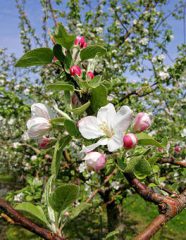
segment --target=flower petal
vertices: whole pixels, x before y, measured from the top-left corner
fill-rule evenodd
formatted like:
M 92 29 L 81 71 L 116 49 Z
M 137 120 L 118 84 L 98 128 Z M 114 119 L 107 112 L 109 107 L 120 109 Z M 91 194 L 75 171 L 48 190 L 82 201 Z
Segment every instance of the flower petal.
M 110 129 L 112 128 L 113 124 L 114 120 L 115 122 L 116 112 L 113 104 L 110 103 L 105 106 L 100 108 L 97 115 L 98 124 L 106 123 Z
M 41 137 L 47 133 L 51 126 L 50 122 L 45 118 L 39 117 L 34 117 L 36 118 L 29 119 L 27 123 L 28 132 L 27 130 L 27 132 L 29 137 L 35 139 L 37 139 Z
M 104 135 L 97 122 L 97 118 L 93 116 L 88 116 L 83 118 L 78 122 L 78 124 L 79 130 L 83 137 L 87 139 L 94 139 Z
M 123 146 L 123 135 L 120 131 L 120 133 L 116 134 L 111 138 L 108 140 L 108 145 L 107 143 L 108 149 L 109 152 L 113 152 L 117 150 Z
M 114 125 L 113 128 L 114 132 L 123 132 L 121 133 L 125 132 L 131 123 L 132 117 L 133 112 L 132 111 L 128 106 L 122 106 L 118 112 L 117 113 L 114 121 Z
M 51 119 L 49 112 L 49 111 L 45 105 L 41 103 L 36 103 L 32 105 L 31 108 L 32 117 L 40 117 L 48 119 L 48 120 Z
M 85 152 L 86 153 L 90 152 L 96 148 L 101 145 L 107 145 L 108 141 L 108 139 L 106 138 L 104 139 L 100 139 L 98 142 L 88 146 L 83 147 L 83 150 L 82 148 L 81 152 Z

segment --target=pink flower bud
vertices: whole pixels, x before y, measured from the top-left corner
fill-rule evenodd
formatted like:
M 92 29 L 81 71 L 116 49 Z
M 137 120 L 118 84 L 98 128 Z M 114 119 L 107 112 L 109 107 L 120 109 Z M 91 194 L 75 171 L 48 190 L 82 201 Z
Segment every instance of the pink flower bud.
M 59 60 L 54 56 L 52 60 L 52 62 L 55 62 Z
M 70 72 L 71 76 L 77 76 L 75 75 L 80 76 L 82 72 L 82 71 L 80 67 L 76 65 L 75 65 L 70 68 Z
M 179 153 L 181 152 L 181 147 L 177 145 L 177 146 L 174 147 L 174 152 Z
M 164 153 L 164 149 L 159 147 L 158 146 L 157 151 L 162 153 L 163 151 Z
M 84 159 L 85 160 L 88 167 L 96 171 L 98 171 L 104 168 L 106 163 L 106 159 L 105 155 L 98 152 L 91 152 L 87 153 Z
M 143 112 L 139 112 L 141 113 L 138 113 L 134 121 L 134 131 L 139 132 L 143 131 L 150 127 L 151 126 L 151 122 L 152 122 L 148 114 Z
M 77 36 L 74 42 L 75 45 L 79 45 L 81 49 L 82 48 L 86 48 L 87 46 L 87 44 L 85 40 L 84 36 Z
M 39 147 L 42 149 L 46 149 L 50 143 L 51 142 L 50 138 L 48 138 L 44 136 L 44 138 L 43 136 L 40 140 L 39 138 L 38 144 L 39 142 Z
M 88 78 L 93 79 L 94 77 L 94 76 L 93 72 L 90 71 L 88 72 L 87 73 Z
M 129 134 L 124 135 L 123 140 L 123 144 L 124 148 L 129 149 L 130 149 L 136 146 L 138 141 L 136 136 L 134 135 L 136 134 L 131 133 L 127 133 Z

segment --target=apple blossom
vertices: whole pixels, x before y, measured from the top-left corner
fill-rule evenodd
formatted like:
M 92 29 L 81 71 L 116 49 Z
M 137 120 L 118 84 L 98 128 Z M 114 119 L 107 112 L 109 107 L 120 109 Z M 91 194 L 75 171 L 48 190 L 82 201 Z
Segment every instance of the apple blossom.
M 87 73 L 88 78 L 93 79 L 94 77 L 94 76 L 93 72 L 90 71 L 88 72 Z
M 51 139 L 47 137 L 43 136 L 40 140 L 39 138 L 38 144 L 39 142 L 39 147 L 42 149 L 46 149 L 50 143 L 51 141 Z
M 51 117 L 47 108 L 44 104 L 40 103 L 36 103 L 31 106 L 31 113 L 32 117 L 27 122 L 27 126 L 28 130 L 27 132 L 29 137 L 35 139 L 39 139 L 48 132 L 51 127 L 51 125 L 50 121 Z
M 134 131 L 139 132 L 143 131 L 150 127 L 152 122 L 149 115 L 147 113 L 141 112 L 139 113 L 138 113 L 134 121 Z
M 95 170 L 96 171 L 98 171 L 104 168 L 106 163 L 106 160 L 105 155 L 98 152 L 91 152 L 87 153 L 83 160 L 85 160 L 86 163 L 88 167 Z
M 76 65 L 75 65 L 71 67 L 70 68 L 70 72 L 71 76 L 77 76 L 75 75 L 80 76 L 82 72 L 82 71 L 80 67 Z
M 158 76 L 163 80 L 165 80 L 169 78 L 170 77 L 169 73 L 161 71 L 158 73 Z
M 124 135 L 123 140 L 123 144 L 124 148 L 129 149 L 130 149 L 136 146 L 138 141 L 136 136 L 134 135 L 136 134 L 131 133 L 127 133 L 129 134 Z
M 174 147 L 174 152 L 179 153 L 181 152 L 181 147 L 177 145 L 177 146 Z
M 78 123 L 79 130 L 83 137 L 87 139 L 94 139 L 102 137 L 97 143 L 84 147 L 82 151 L 87 152 L 89 152 L 101 145 L 107 145 L 110 152 L 114 152 L 115 151 L 123 146 L 123 137 L 124 133 L 130 125 L 132 117 L 132 110 L 127 106 L 122 106 L 118 112 L 116 113 L 115 109 L 113 105 L 113 104 L 110 103 L 105 106 L 100 108 L 97 114 L 97 117 L 93 116 L 88 116 L 81 119 Z
M 85 40 L 84 36 L 77 36 L 74 42 L 75 45 L 79 45 L 81 49 L 82 48 L 86 48 L 87 46 L 87 44 Z

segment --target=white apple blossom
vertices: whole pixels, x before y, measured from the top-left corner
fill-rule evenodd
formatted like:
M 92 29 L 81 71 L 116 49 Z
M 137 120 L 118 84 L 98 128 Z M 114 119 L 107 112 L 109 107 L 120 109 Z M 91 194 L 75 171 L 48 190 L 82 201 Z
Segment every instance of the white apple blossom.
M 181 134 L 182 137 L 186 137 L 186 128 L 184 128 Z
M 21 193 L 16 194 L 14 197 L 14 201 L 19 202 L 21 202 L 22 201 L 24 197 L 24 193 L 21 192 Z
M 168 78 L 169 78 L 170 74 L 169 76 L 169 73 L 161 71 L 158 73 L 158 74 L 161 79 L 164 80 Z
M 132 119 L 132 110 L 127 106 L 122 106 L 118 112 L 116 113 L 115 109 L 113 105 L 113 104 L 110 103 L 105 106 L 100 108 L 97 114 L 97 117 L 93 116 L 88 116 L 81 119 L 78 123 L 79 130 L 83 137 L 87 139 L 94 139 L 102 137 L 97 143 L 88 146 L 83 148 L 84 153 L 85 152 L 89 152 L 101 145 L 107 145 L 108 149 L 111 153 L 115 151 L 123 146 L 123 136 L 130 124 Z
M 31 156 L 31 161 L 33 161 L 37 160 L 37 156 L 36 155 L 32 155 L 34 156 Z
M 115 189 L 116 190 L 118 190 L 120 186 L 120 183 L 118 181 L 114 181 L 111 183 L 111 187 Z
M 20 146 L 22 145 L 18 142 L 13 142 L 15 143 L 12 143 L 13 148 L 16 149 Z
M 8 122 L 9 125 L 13 125 L 14 124 L 16 120 L 13 118 L 11 118 Z
M 47 134 L 49 130 L 51 127 L 51 122 L 50 124 L 51 117 L 49 113 L 49 111 L 45 105 L 40 103 L 36 103 L 31 106 L 31 112 L 32 118 L 27 121 L 27 126 L 28 130 L 27 132 L 29 137 L 35 139 L 40 139 L 43 135 Z
M 148 38 L 144 38 L 140 39 L 139 43 L 145 46 L 146 45 L 148 44 L 149 40 Z
M 83 162 L 79 165 L 78 170 L 80 173 L 84 172 L 87 168 L 87 164 L 86 166 L 85 162 Z

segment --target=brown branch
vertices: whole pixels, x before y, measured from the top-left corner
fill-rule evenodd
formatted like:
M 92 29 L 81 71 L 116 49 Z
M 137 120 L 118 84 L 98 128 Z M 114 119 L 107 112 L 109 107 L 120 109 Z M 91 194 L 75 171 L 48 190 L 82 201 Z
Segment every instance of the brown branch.
M 125 99 L 130 98 L 130 96 L 134 95 L 139 97 L 143 97 L 150 94 L 151 93 L 155 91 L 158 87 L 156 85 L 159 83 L 157 82 L 153 83 L 150 87 L 151 88 L 155 86 L 156 86 L 155 88 L 151 89 L 152 90 L 145 93 L 140 93 L 145 90 L 144 87 L 140 88 L 136 90 L 134 90 L 128 93 L 122 97 L 119 101 L 120 102 L 124 101 Z M 149 89 L 149 86 L 148 87 Z
M 136 235 L 135 240 L 147 240 L 149 239 L 161 229 L 164 224 L 174 217 L 183 210 L 186 206 L 186 189 L 180 196 L 174 199 L 172 198 L 166 197 L 166 198 L 162 204 L 162 206 L 164 209 L 164 213 L 162 213 L 155 218 L 146 228 L 144 231 L 137 236 Z
M 105 184 L 109 182 L 109 181 L 117 171 L 117 169 L 114 169 L 111 173 L 111 174 L 106 177 L 104 181 L 102 186 L 107 185 Z M 89 203 L 94 197 L 97 193 L 101 191 L 100 187 L 99 189 L 96 189 L 86 201 L 86 203 Z
M 138 194 L 144 198 L 146 200 L 158 205 L 160 214 L 148 225 L 144 231 L 137 236 L 136 236 L 135 240 L 148 240 L 161 229 L 164 224 L 174 217 L 186 207 L 186 189 L 179 195 L 177 197 L 173 198 L 156 193 L 150 188 L 146 186 L 146 185 L 142 183 L 131 174 L 129 173 L 124 173 L 125 177 L 134 188 Z
M 163 158 L 159 159 L 159 162 L 162 163 L 169 163 L 175 165 L 179 165 L 181 167 L 185 168 L 186 166 L 186 161 L 175 161 L 177 160 L 173 157 L 169 157 L 171 158 Z
M 0 209 L 7 214 L 6 218 L 4 217 L 5 220 L 10 219 L 16 224 L 17 224 L 26 229 L 30 231 L 47 240 L 65 240 L 65 238 L 61 237 L 56 234 L 49 231 L 49 230 L 39 226 L 31 221 L 31 220 L 22 215 L 22 214 L 14 209 L 9 203 L 2 199 L 0 199 Z

